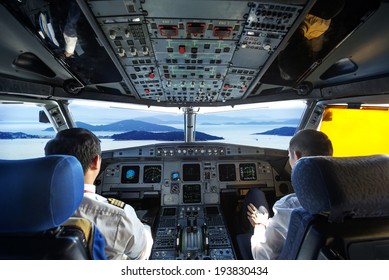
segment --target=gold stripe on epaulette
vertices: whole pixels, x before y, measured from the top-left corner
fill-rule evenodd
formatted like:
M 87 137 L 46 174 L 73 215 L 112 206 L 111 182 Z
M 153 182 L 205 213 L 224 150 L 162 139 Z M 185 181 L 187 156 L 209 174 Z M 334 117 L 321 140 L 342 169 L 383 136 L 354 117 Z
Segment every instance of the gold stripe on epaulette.
M 109 204 L 116 206 L 120 208 L 124 209 L 125 205 L 126 204 L 122 201 L 112 198 L 107 198 Z

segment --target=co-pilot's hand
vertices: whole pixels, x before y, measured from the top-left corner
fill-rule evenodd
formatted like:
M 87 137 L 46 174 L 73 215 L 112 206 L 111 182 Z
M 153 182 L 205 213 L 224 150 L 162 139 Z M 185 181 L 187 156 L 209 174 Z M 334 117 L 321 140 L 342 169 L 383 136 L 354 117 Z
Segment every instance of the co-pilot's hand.
M 267 227 L 268 223 L 268 212 L 265 207 L 261 206 L 258 210 L 253 204 L 250 203 L 248 206 L 247 216 L 252 226 L 254 227 L 257 225 L 261 224 Z

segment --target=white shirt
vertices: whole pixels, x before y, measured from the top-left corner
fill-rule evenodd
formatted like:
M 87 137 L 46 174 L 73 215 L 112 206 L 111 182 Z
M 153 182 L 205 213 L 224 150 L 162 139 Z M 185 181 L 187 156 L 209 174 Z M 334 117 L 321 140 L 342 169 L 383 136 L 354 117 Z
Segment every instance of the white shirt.
M 137 216 L 135 210 L 131 206 L 127 204 L 122 208 L 109 204 L 106 198 L 95 193 L 95 186 L 86 184 L 84 188 L 84 196 L 80 206 L 76 211 L 73 216 L 82 217 L 94 222 L 104 237 L 106 245 L 105 252 L 108 259 L 136 259 L 140 260 L 149 258 L 153 242 L 150 227 L 142 223 Z
M 274 259 L 278 257 L 283 247 L 286 237 L 292 211 L 297 208 L 301 207 L 301 205 L 297 198 L 295 193 L 293 193 L 283 197 L 274 204 L 273 208 L 274 216 L 268 220 L 268 224 L 266 228 L 261 225 L 255 226 L 253 235 L 251 238 L 251 246 L 252 254 L 254 259 Z

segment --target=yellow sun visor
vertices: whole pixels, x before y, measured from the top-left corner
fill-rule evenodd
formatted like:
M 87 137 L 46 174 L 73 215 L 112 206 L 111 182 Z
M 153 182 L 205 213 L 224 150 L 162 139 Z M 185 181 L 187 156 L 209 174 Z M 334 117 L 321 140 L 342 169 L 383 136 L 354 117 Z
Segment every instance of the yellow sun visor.
M 334 156 L 353 156 L 379 154 L 389 154 L 389 112 L 388 107 L 369 106 L 365 106 L 355 109 L 351 109 L 346 106 L 329 106 L 324 111 L 320 129 L 322 132 L 326 133 L 333 143 L 334 152 Z

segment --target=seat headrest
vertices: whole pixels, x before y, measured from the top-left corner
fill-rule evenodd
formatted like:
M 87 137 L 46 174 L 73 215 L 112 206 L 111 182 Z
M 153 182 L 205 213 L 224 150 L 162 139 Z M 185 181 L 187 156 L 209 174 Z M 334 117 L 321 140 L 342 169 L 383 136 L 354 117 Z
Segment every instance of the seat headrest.
M 84 174 L 80 163 L 74 156 L 56 155 L 39 158 L 19 160 L 0 160 L 0 189 L 1 193 L 0 198 L 0 233 L 28 233 L 44 231 L 60 225 L 72 215 L 82 201 L 84 186 Z
M 329 213 L 329 221 L 339 222 L 348 217 L 360 218 L 361 217 L 376 217 L 389 216 L 389 156 L 385 155 L 375 155 L 371 156 L 347 157 L 304 157 L 298 160 L 292 171 L 292 185 L 301 204 L 306 210 L 313 214 L 324 213 Z

